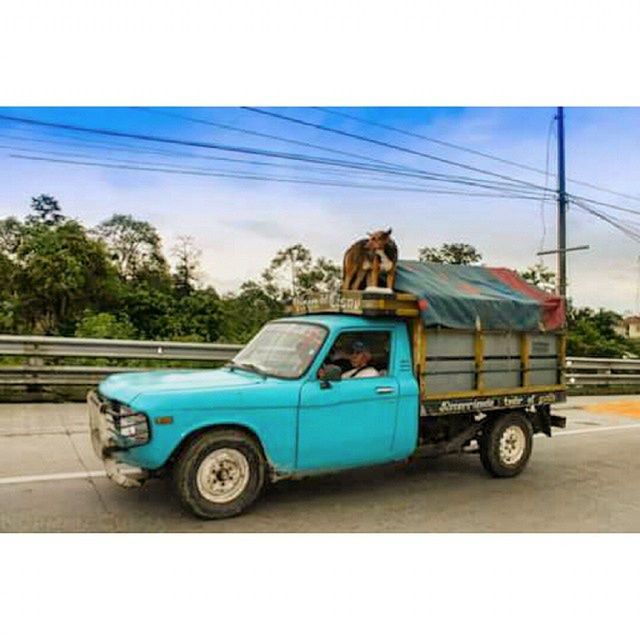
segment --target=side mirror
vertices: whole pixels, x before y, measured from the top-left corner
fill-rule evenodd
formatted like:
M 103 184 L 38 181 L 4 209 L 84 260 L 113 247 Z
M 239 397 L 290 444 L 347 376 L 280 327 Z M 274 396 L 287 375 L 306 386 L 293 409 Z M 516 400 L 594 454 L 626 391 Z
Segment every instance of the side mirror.
M 321 388 L 325 389 L 331 387 L 331 382 L 341 381 L 342 376 L 342 372 L 341 368 L 336 365 L 328 364 L 323 367 L 323 374 L 321 378 Z

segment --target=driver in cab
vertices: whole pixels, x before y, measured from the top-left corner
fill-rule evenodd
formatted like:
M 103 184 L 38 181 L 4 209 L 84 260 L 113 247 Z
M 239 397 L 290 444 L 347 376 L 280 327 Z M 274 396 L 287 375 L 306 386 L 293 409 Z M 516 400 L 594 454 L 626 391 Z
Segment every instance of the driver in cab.
M 352 344 L 349 359 L 352 368 L 346 371 L 342 375 L 342 379 L 376 377 L 380 376 L 379 371 L 371 364 L 372 356 L 370 349 L 364 341 L 357 341 Z

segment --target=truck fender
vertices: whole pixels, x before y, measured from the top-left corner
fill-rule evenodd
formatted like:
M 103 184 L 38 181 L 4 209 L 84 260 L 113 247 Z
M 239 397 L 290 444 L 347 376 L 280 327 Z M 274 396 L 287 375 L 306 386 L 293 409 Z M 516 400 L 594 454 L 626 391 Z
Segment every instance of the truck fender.
M 173 464 L 185 448 L 189 444 L 203 433 L 215 429 L 227 429 L 242 432 L 250 437 L 256 444 L 259 448 L 264 459 L 268 469 L 271 470 L 272 466 L 268 456 L 267 455 L 261 440 L 254 430 L 247 426 L 242 424 L 228 423 L 223 423 L 219 424 L 213 424 L 201 426 L 186 434 L 171 453 L 168 460 L 168 464 Z

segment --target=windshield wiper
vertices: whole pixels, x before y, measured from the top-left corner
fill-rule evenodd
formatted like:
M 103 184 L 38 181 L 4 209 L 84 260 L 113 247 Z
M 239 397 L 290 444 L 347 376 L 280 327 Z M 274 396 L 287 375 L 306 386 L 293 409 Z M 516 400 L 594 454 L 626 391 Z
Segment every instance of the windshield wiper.
M 266 371 L 257 365 L 253 363 L 245 362 L 239 362 L 232 360 L 225 364 L 232 370 L 236 368 L 241 370 L 245 370 L 250 371 L 256 373 L 266 379 L 268 375 Z

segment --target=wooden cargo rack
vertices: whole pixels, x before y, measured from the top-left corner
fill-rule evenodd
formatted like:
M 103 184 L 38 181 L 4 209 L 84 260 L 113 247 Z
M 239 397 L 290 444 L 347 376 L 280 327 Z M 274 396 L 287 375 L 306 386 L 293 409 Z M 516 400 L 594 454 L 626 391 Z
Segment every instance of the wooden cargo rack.
M 367 316 L 391 316 L 409 318 L 415 318 L 419 316 L 419 312 L 416 296 L 406 293 L 378 291 L 353 291 L 320 294 L 294 299 L 288 310 L 293 315 L 301 315 L 317 313 L 334 313 Z

